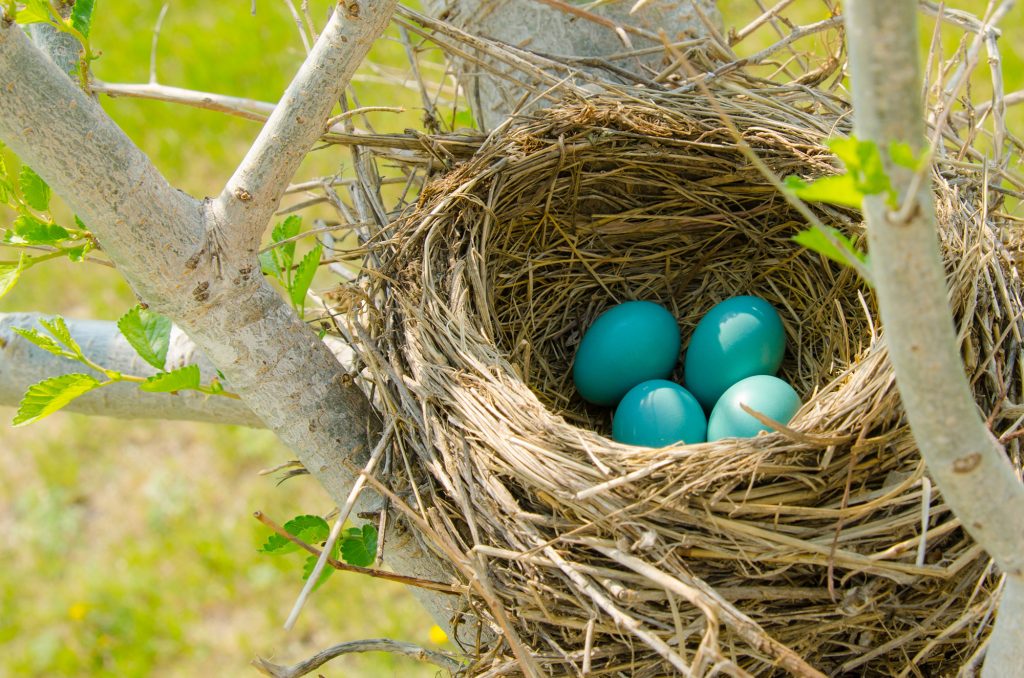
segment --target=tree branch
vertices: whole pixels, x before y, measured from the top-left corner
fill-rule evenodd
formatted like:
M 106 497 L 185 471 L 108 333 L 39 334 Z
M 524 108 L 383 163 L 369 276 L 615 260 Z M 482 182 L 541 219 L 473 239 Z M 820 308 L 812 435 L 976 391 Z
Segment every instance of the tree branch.
M 291 666 L 278 665 L 261 658 L 253 660 L 252 665 L 265 675 L 275 678 L 298 678 L 312 672 L 329 661 L 342 655 L 362 652 L 381 651 L 405 656 L 435 665 L 454 674 L 462 668 L 462 664 L 447 654 L 426 649 L 414 644 L 386 639 L 367 639 L 342 643 L 323 650 L 308 659 Z
M 55 189 L 88 225 L 133 288 L 151 307 L 173 319 L 224 374 L 249 408 L 289 446 L 339 505 L 343 504 L 355 476 L 349 466 L 362 467 L 380 425 L 367 399 L 327 348 L 262 277 L 253 246 L 249 252 L 229 251 L 223 242 L 225 222 L 213 221 L 218 227 L 206 229 L 207 212 L 196 200 L 172 188 L 150 162 L 92 100 L 31 44 L 18 25 L 0 19 L 0 138 Z M 397 527 L 388 542 L 388 562 L 395 571 L 424 579 L 447 581 L 451 576 L 442 561 Z M 413 592 L 441 625 L 450 628 L 451 604 L 443 594 L 417 590 Z M 289 149 L 289 153 L 304 153 L 321 132 L 330 108 L 318 119 L 305 120 L 312 129 L 306 147 Z M 390 2 L 363 2 L 365 22 L 383 26 L 385 19 L 365 14 L 392 6 Z M 372 507 L 373 497 L 365 493 L 357 512 Z M 290 140 L 298 147 L 306 136 Z M 349 13 L 360 4 L 349 2 Z M 266 183 L 276 192 L 285 189 Z
M 289 86 L 256 140 L 212 207 L 213 224 L 225 224 L 235 239 L 243 256 L 252 256 L 258 247 L 264 228 L 278 207 L 286 187 L 311 146 L 326 130 L 325 121 L 377 36 L 381 34 L 389 22 L 397 0 L 341 0 L 300 70 Z
M 121 383 L 94 390 L 72 401 L 65 409 L 81 413 L 122 418 L 151 418 L 200 421 L 256 427 L 263 427 L 263 423 L 240 400 L 209 396 L 196 392 L 182 392 L 178 395 L 141 392 L 134 384 Z M 30 385 L 51 377 L 74 372 L 93 373 L 97 378 L 101 376 L 79 363 L 43 351 L 15 333 L 12 328 L 42 329 L 38 324 L 39 313 L 0 314 L 0 406 L 17 406 Z M 135 376 L 149 376 L 155 373 L 154 368 L 141 359 L 112 322 L 67 320 L 69 330 L 89 358 L 104 367 Z M 166 365 L 171 369 L 190 364 L 199 364 L 204 384 L 216 375 L 215 369 L 183 332 L 174 327 L 171 336 Z
M 846 22 L 854 105 L 855 131 L 861 139 L 876 142 L 883 151 L 887 171 L 903 205 L 898 214 L 889 210 L 882 196 L 870 196 L 864 201 L 875 286 L 897 384 L 915 438 L 936 484 L 971 536 L 987 551 L 1007 577 L 1007 586 L 984 670 L 986 676 L 1024 675 L 1024 650 L 1017 637 L 1001 628 L 1010 622 L 1018 628 L 1024 613 L 1021 594 L 1024 572 L 1024 489 L 1006 455 L 981 418 L 964 373 L 947 298 L 946 282 L 938 247 L 931 182 L 921 181 L 915 193 L 908 195 L 915 173 L 891 162 L 886 148 L 893 142 L 908 142 L 917 154 L 926 148 L 918 55 L 917 4 L 914 0 L 860 0 L 846 4 Z

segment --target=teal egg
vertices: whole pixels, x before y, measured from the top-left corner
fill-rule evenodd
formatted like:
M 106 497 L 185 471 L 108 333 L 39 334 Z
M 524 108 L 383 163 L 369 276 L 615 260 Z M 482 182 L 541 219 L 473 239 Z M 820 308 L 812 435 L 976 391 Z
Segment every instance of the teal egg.
M 801 406 L 800 398 L 789 384 L 779 378 L 768 375 L 755 375 L 742 380 L 727 389 L 716 404 L 708 420 L 707 436 L 709 441 L 714 441 L 724 438 L 746 438 L 755 437 L 759 432 L 772 430 L 743 410 L 740 403 L 782 424 L 787 424 Z
M 614 414 L 612 436 L 615 441 L 633 445 L 652 447 L 662 447 L 682 442 L 690 444 L 704 442 L 706 438 L 707 421 L 699 403 L 687 390 L 673 382 L 658 379 L 644 382 L 630 389 L 621 400 Z
M 585 333 L 577 350 L 573 368 L 573 379 L 580 394 L 585 400 L 598 405 L 615 406 L 629 389 L 644 381 L 668 377 L 677 363 L 681 341 L 678 324 L 670 312 L 658 304 L 645 301 L 634 301 L 616 305 L 599 316 Z
M 721 396 L 729 387 L 747 377 L 761 374 L 774 375 L 780 367 L 785 347 L 785 332 L 779 315 L 768 301 L 752 296 L 740 296 L 727 299 L 713 307 L 697 324 L 687 349 L 684 367 L 685 386 L 698 400 L 706 411 L 710 411 Z

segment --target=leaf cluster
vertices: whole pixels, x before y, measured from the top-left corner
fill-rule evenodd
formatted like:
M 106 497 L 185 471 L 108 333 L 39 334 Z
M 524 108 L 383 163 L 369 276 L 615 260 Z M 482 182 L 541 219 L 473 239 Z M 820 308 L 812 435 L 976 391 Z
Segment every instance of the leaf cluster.
M 373 525 L 365 524 L 361 528 L 351 527 L 344 530 L 332 549 L 331 557 L 359 567 L 370 567 L 376 561 L 378 534 L 377 530 Z M 306 544 L 323 546 L 329 536 L 330 528 L 326 520 L 316 515 L 299 515 L 285 523 L 284 530 Z M 280 555 L 298 551 L 300 547 L 295 542 L 275 533 L 270 535 L 265 543 L 258 551 L 270 555 Z M 319 557 L 311 555 L 304 560 L 303 571 L 303 580 L 307 580 L 312 572 Z M 314 588 L 319 588 L 334 571 L 334 568 L 325 568 Z

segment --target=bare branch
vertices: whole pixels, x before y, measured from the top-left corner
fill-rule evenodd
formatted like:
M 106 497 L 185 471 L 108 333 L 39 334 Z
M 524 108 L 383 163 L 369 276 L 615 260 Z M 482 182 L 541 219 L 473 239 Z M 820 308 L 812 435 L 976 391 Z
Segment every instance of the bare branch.
M 455 672 L 462 668 L 461 664 L 449 655 L 426 649 L 410 643 L 385 639 L 369 639 L 343 643 L 330 647 L 303 661 L 290 666 L 277 665 L 261 658 L 254 659 L 252 664 L 262 673 L 273 678 L 296 678 L 309 674 L 327 662 L 342 655 L 361 652 L 381 651 L 405 656 L 435 665 L 450 672 Z
M 397 0 L 348 0 L 338 3 L 328 24 L 253 145 L 211 209 L 214 224 L 221 224 L 238 237 L 242 255 L 251 255 L 256 251 L 265 226 L 274 213 L 289 182 L 311 146 L 323 134 L 328 116 L 375 39 L 386 28 Z
M 80 413 L 133 419 L 148 418 L 201 421 L 257 427 L 263 427 L 263 423 L 239 400 L 207 396 L 196 392 L 182 392 L 178 395 L 142 392 L 134 384 L 124 383 L 97 389 L 74 400 L 65 408 Z M 53 355 L 38 348 L 13 332 L 13 328 L 40 328 L 38 324 L 39 314 L 0 314 L 0 406 L 17 406 L 29 386 L 44 379 L 73 372 L 91 371 L 79 363 Z M 114 322 L 66 320 L 70 331 L 90 359 L 103 366 L 123 373 L 141 376 L 150 376 L 156 371 L 139 356 L 123 337 Z M 167 365 L 172 368 L 193 364 L 199 364 L 204 383 L 216 376 L 215 368 L 178 328 L 173 328 L 171 336 Z
M 875 286 L 896 380 L 911 428 L 931 474 L 943 496 L 975 540 L 987 551 L 1007 577 L 1007 589 L 1018 595 L 1005 595 L 996 626 L 1019 623 L 1022 616 L 1020 588 L 1024 583 L 1024 520 L 1024 491 L 1006 455 L 981 418 L 964 373 L 947 298 L 946 281 L 938 247 L 931 181 L 917 181 L 913 171 L 893 164 L 885 151 L 886 169 L 903 204 L 898 214 L 890 210 L 881 196 L 870 196 L 864 201 Z M 926 149 L 923 108 L 919 97 L 921 78 L 918 60 L 917 3 L 912 0 L 863 0 L 845 5 L 856 130 L 859 137 L 876 143 L 884 150 L 892 142 L 908 142 L 916 154 Z M 984 669 L 986 677 L 1024 674 L 1024 654 L 1017 636 L 997 627 Z M 997 642 L 1007 642 L 1011 647 L 994 647 Z

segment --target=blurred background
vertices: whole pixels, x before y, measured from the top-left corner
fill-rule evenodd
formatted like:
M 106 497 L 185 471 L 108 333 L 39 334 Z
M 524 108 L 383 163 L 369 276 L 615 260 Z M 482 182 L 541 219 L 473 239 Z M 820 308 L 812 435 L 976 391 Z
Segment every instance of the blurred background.
M 256 552 L 270 532 L 251 517 L 259 509 L 280 523 L 302 513 L 325 514 L 334 507 L 319 486 L 307 476 L 278 485 L 274 477 L 257 474 L 292 457 L 271 433 L 243 428 L 163 422 L 129 422 L 59 413 L 38 424 L 16 429 L 8 426 L 15 410 L 0 407 L 0 676 L 133 676 L 256 675 L 247 663 L 256 655 L 290 664 L 332 644 L 382 636 L 450 650 L 410 595 L 399 585 L 338 573 L 316 592 L 291 633 L 280 628 L 301 586 L 302 558 L 294 554 L 272 557 Z M 160 83 L 275 102 L 306 54 L 288 1 L 258 0 L 254 16 L 249 1 L 222 3 L 174 0 L 165 19 L 156 55 Z M 175 185 L 197 197 L 217 194 L 259 131 L 259 124 L 226 115 L 157 102 L 103 97 L 100 102 Z M 104 267 L 55 263 L 30 268 L 10 295 L 0 302 L 0 311 L 37 311 L 113 321 L 137 302 L 118 274 Z M 99 1 L 92 30 L 92 42 L 103 54 L 93 67 L 98 80 L 138 84 L 148 80 L 153 29 L 163 3 L 159 0 L 119 3 Z M 420 100 L 399 42 L 382 39 L 353 84 L 361 105 L 404 106 L 406 113 L 376 113 L 371 121 L 379 132 L 422 126 Z M 427 676 L 436 674 L 434 667 L 380 653 L 339 658 L 319 670 L 327 676 Z M 1004 23 L 1003 66 L 1007 92 L 1024 89 L 1024 6 L 1018 6 Z M 345 148 L 331 147 L 311 153 L 296 181 L 345 171 L 351 158 Z M 763 11 L 758 0 L 726 0 L 721 6 L 727 28 L 740 28 Z M 827 9 L 819 0 L 800 0 L 786 14 L 805 23 L 827 17 Z M 1012 110 L 1011 130 L 1024 135 L 1024 105 Z M 834 52 L 837 47 L 818 38 L 800 44 L 802 49 Z M 762 44 L 745 40 L 740 53 L 751 53 L 773 38 L 761 30 Z M 323 22 L 329 2 L 310 2 L 312 15 Z M 950 4 L 983 14 L 984 2 L 969 0 Z M 442 78 L 441 55 L 435 55 L 436 68 L 426 77 Z M 958 36 L 951 32 L 946 51 L 956 50 Z M 930 21 L 922 26 L 923 45 L 930 35 Z

